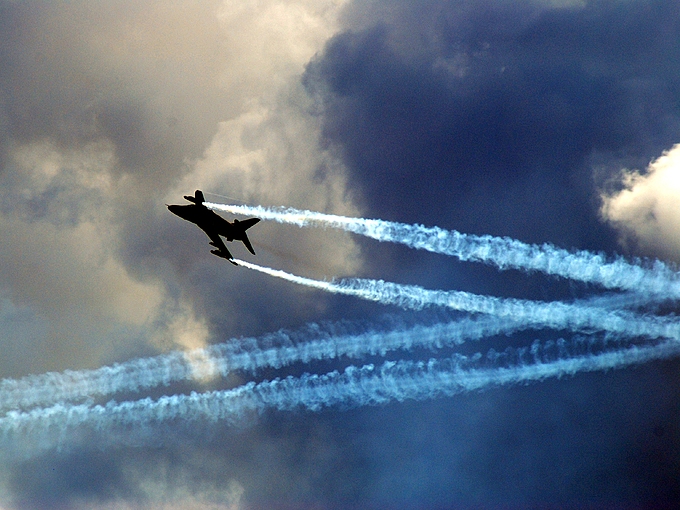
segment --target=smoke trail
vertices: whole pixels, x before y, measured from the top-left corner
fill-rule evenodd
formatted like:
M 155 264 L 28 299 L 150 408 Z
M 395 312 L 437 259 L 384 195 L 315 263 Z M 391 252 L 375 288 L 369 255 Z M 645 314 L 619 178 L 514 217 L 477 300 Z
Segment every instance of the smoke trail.
M 484 316 L 473 318 L 465 318 L 441 324 L 398 327 L 389 331 L 370 330 L 359 333 L 348 333 L 340 326 L 334 325 L 323 328 L 313 324 L 296 333 L 281 331 L 266 335 L 260 339 L 250 338 L 233 339 L 207 348 L 173 352 L 153 357 L 135 359 L 96 369 L 32 375 L 17 379 L 0 380 L 0 411 L 52 405 L 58 402 L 74 401 L 161 386 L 184 380 L 202 379 L 205 374 L 199 370 L 193 360 L 198 359 L 215 374 L 226 377 L 229 372 L 239 370 L 253 373 L 262 368 L 278 368 L 299 362 L 306 363 L 345 356 L 357 359 L 367 355 L 384 355 L 391 351 L 417 348 L 434 349 L 456 345 L 501 334 L 509 334 L 528 327 L 512 319 Z M 608 308 L 618 308 L 640 304 L 639 294 L 599 296 L 576 302 L 581 305 Z M 296 334 L 301 341 L 292 340 Z
M 500 334 L 509 334 L 523 326 L 514 320 L 493 317 L 463 318 L 443 324 L 407 326 L 389 331 L 371 330 L 357 334 L 341 334 L 324 332 L 320 327 L 312 324 L 304 334 L 304 342 L 293 343 L 290 332 L 280 331 L 261 338 L 233 339 L 225 343 L 190 351 L 178 351 L 154 357 L 142 358 L 97 369 L 33 375 L 18 379 L 7 379 L 0 381 L 0 410 L 17 409 L 52 405 L 58 402 L 75 401 L 127 391 L 137 391 L 183 380 L 201 379 L 202 373 L 196 373 L 192 360 L 198 359 L 224 378 L 229 372 L 239 370 L 253 373 L 262 368 L 279 368 L 298 362 L 306 363 L 345 356 L 357 359 L 369 355 L 384 355 L 391 351 L 418 348 L 433 349 L 456 345 Z
M 29 376 L 19 379 L 7 379 L 0 381 L 0 411 L 50 405 L 62 401 L 75 401 L 127 391 L 137 391 L 183 380 L 199 380 L 206 375 L 201 369 L 206 367 L 215 375 L 226 376 L 230 371 L 239 370 L 253 372 L 266 367 L 278 368 L 298 362 L 307 363 L 311 361 L 346 356 L 356 358 L 368 355 L 384 355 L 389 351 L 419 347 L 432 349 L 455 345 L 499 334 L 509 334 L 517 330 L 546 326 L 540 321 L 527 321 L 510 310 L 510 316 L 463 319 L 443 324 L 396 329 L 392 331 L 368 331 L 358 334 L 327 333 L 314 326 L 302 343 L 292 344 L 289 333 L 282 331 L 268 335 L 262 339 L 233 339 L 229 342 L 191 351 L 178 351 L 154 357 L 137 359 L 92 370 L 70 371 Z M 632 294 L 593 297 L 570 305 L 559 303 L 550 305 L 573 307 L 578 310 L 596 307 L 609 308 L 640 304 L 639 295 Z M 304 284 L 319 284 L 321 288 L 334 292 L 337 284 L 306 279 L 275 270 L 266 270 L 272 274 Z M 648 329 L 642 332 L 631 329 L 620 335 L 627 338 L 639 334 L 650 333 Z M 661 336 L 660 325 L 655 321 L 657 336 Z M 197 359 L 201 360 L 199 367 L 193 361 Z M 394 285 L 381 282 L 383 286 Z M 600 320 L 598 315 L 591 320 Z M 664 331 L 669 336 L 673 331 Z
M 490 236 L 476 236 L 434 227 L 428 227 L 371 219 L 346 217 L 290 208 L 272 208 L 206 203 L 205 206 L 211 209 L 237 214 L 252 215 L 282 223 L 294 224 L 301 227 L 317 224 L 321 226 L 335 228 L 362 235 L 381 241 L 400 243 L 414 248 L 457 257 L 461 260 L 482 262 L 496 265 L 499 269 L 515 268 L 530 271 L 538 271 L 575 280 L 598 284 L 606 288 L 623 289 L 676 299 L 680 297 L 680 276 L 660 261 L 655 261 L 653 269 L 647 269 L 620 258 L 608 262 L 604 256 L 585 251 L 571 252 L 546 243 L 540 246 L 527 244 L 517 240 Z
M 509 318 L 521 323 L 527 328 L 539 328 L 564 329 L 574 331 L 607 331 L 632 337 L 645 336 L 652 338 L 672 338 L 680 341 L 680 325 L 677 321 L 656 317 L 644 317 L 621 311 L 607 311 L 600 308 L 582 306 L 560 302 L 537 302 L 526 300 L 482 296 L 462 291 L 446 291 L 425 289 L 419 286 L 390 283 L 382 280 L 350 279 L 328 282 L 302 277 L 285 272 L 234 259 L 237 264 L 257 271 L 302 285 L 327 291 L 332 293 L 348 295 L 385 304 L 392 304 L 405 309 L 419 310 L 427 306 L 441 306 L 464 312 L 488 314 L 503 318 Z
M 503 385 L 523 383 L 584 372 L 614 369 L 680 355 L 680 342 L 668 341 L 654 346 L 631 347 L 609 352 L 559 359 L 552 362 L 496 368 L 465 369 L 460 356 L 445 360 L 385 362 L 378 370 L 372 365 L 349 367 L 342 373 L 336 371 L 322 375 L 311 374 L 257 383 L 251 382 L 232 390 L 165 396 L 155 401 L 149 398 L 136 401 L 92 406 L 58 404 L 52 407 L 35 409 L 28 412 L 11 411 L 0 420 L 0 432 L 8 446 L 20 439 L 26 439 L 37 448 L 49 448 L 62 441 L 69 430 L 83 425 L 91 427 L 105 438 L 114 438 L 116 430 L 132 426 L 136 432 L 175 419 L 218 421 L 235 425 L 252 412 L 261 412 L 267 409 L 287 410 L 305 408 L 314 411 L 337 405 L 361 406 L 408 400 L 424 400 Z
M 416 310 L 429 306 L 440 306 L 485 316 L 436 325 L 342 335 L 319 335 L 299 343 L 291 342 L 284 331 L 267 337 L 265 342 L 253 338 L 188 352 L 177 352 L 86 371 L 71 371 L 0 381 L 0 409 L 13 409 L 0 419 L 0 431 L 5 439 L 39 436 L 38 447 L 50 447 L 63 438 L 68 430 L 84 425 L 105 434 L 121 427 L 149 427 L 176 419 L 206 419 L 237 423 L 248 414 L 271 408 L 281 410 L 299 407 L 315 410 L 339 404 L 359 406 L 411 399 L 422 400 L 501 385 L 540 380 L 585 371 L 606 370 L 680 355 L 680 326 L 670 318 L 641 316 L 610 307 L 629 306 L 680 295 L 680 278 L 659 261 L 652 270 L 619 259 L 608 263 L 602 256 L 586 252 L 571 253 L 550 245 L 532 246 L 511 239 L 486 236 L 472 236 L 437 228 L 335 216 L 303 211 L 254 208 L 205 204 L 211 208 L 263 217 L 304 226 L 312 222 L 459 258 L 496 264 L 499 268 L 516 267 L 634 291 L 628 295 L 597 297 L 578 303 L 542 302 L 481 296 L 459 291 L 430 290 L 417 286 L 362 279 L 319 281 L 237 260 L 237 264 L 305 286 Z M 576 331 L 605 331 L 617 338 L 644 337 L 667 340 L 657 345 L 633 346 L 613 351 L 577 356 L 566 355 L 565 341 L 557 342 L 558 358 L 547 362 L 536 345 L 518 350 L 511 366 L 497 366 L 508 355 L 491 350 L 487 356 L 495 368 L 470 368 L 469 360 L 478 360 L 481 355 L 470 358 L 460 355 L 447 360 L 385 362 L 378 370 L 372 365 L 348 368 L 342 373 L 317 374 L 247 384 L 232 390 L 178 395 L 105 405 L 69 404 L 65 402 L 201 378 L 193 359 L 199 357 L 210 370 L 225 377 L 231 370 L 255 371 L 264 367 L 278 368 L 293 363 L 347 356 L 356 358 L 416 347 L 437 348 L 531 327 Z M 524 362 L 529 353 L 535 360 L 531 365 Z M 49 405 L 24 412 L 18 409 Z

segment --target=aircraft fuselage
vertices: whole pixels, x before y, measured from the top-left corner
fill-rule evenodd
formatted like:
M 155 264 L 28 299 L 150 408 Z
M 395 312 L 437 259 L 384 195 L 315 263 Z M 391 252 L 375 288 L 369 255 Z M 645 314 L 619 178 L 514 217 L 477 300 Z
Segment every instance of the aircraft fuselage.
M 193 223 L 206 232 L 214 232 L 224 237 L 230 242 L 234 239 L 238 239 L 239 232 L 235 232 L 234 225 L 218 215 L 213 211 L 202 205 L 190 204 L 192 205 L 169 205 L 168 208 L 171 212 L 183 219 Z
M 211 240 L 210 245 L 217 248 L 210 253 L 235 263 L 231 254 L 222 241 L 221 236 L 230 241 L 237 240 L 242 241 L 247 249 L 254 255 L 255 253 L 246 233 L 247 229 L 259 222 L 260 218 L 252 218 L 241 221 L 236 219 L 231 223 L 205 207 L 203 193 L 197 189 L 194 196 L 185 196 L 184 198 L 193 203 L 189 205 L 167 205 L 169 211 L 181 218 L 195 224 L 205 232 Z

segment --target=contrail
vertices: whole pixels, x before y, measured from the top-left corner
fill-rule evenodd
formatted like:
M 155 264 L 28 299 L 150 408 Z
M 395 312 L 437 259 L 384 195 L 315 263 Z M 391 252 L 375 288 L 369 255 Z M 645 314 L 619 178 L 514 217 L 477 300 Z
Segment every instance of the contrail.
M 253 372 L 266 367 L 278 368 L 290 364 L 345 356 L 357 358 L 368 355 L 383 355 L 389 351 L 419 347 L 431 349 L 454 345 L 499 334 L 509 334 L 515 330 L 541 327 L 605 329 L 629 338 L 633 336 L 672 337 L 678 328 L 657 319 L 622 317 L 620 313 L 614 315 L 612 324 L 612 316 L 592 305 L 603 308 L 639 304 L 636 294 L 594 297 L 576 304 L 523 302 L 518 300 L 502 300 L 464 293 L 457 293 L 465 306 L 454 300 L 452 308 L 468 311 L 483 311 L 500 315 L 454 321 L 449 323 L 384 331 L 368 331 L 361 334 L 339 335 L 319 334 L 317 339 L 311 333 L 308 340 L 292 346 L 285 331 L 265 336 L 266 342 L 260 342 L 256 339 L 236 339 L 204 349 L 174 352 L 154 357 L 138 359 L 93 370 L 71 371 L 28 376 L 20 379 L 7 379 L 0 381 L 0 411 L 50 405 L 57 402 L 74 401 L 171 384 L 175 381 L 200 379 L 210 375 L 226 376 L 230 371 L 239 370 Z M 419 308 L 428 304 L 428 300 L 446 306 L 451 293 L 363 280 L 350 281 L 349 287 L 343 283 L 320 282 L 239 261 L 241 265 L 266 272 L 305 285 L 310 285 L 332 292 L 348 293 L 369 299 Z M 586 318 L 568 319 L 569 313 L 584 313 Z M 533 315 L 517 310 L 522 307 L 534 307 Z M 355 287 L 359 285 L 369 288 L 359 291 Z
M 424 400 L 503 385 L 525 383 L 584 372 L 608 370 L 679 356 L 680 343 L 671 340 L 654 346 L 630 347 L 614 351 L 560 359 L 547 363 L 540 362 L 507 367 L 472 369 L 464 368 L 464 357 L 418 362 L 408 361 L 386 362 L 377 369 L 372 364 L 361 367 L 350 366 L 342 372 L 334 371 L 323 375 L 311 374 L 257 383 L 251 382 L 232 390 L 165 396 L 155 400 L 147 398 L 136 401 L 93 406 L 60 404 L 47 408 L 40 408 L 25 412 L 12 411 L 0 420 L 0 433 L 9 447 L 17 441 L 25 440 L 36 448 L 51 448 L 64 441 L 69 430 L 82 426 L 92 427 L 105 440 L 118 437 L 115 433 L 123 429 L 136 433 L 173 420 L 206 420 L 236 425 L 253 412 L 259 413 L 267 409 L 288 410 L 300 408 L 316 411 L 335 405 L 362 406 L 383 404 L 395 401 Z
M 607 331 L 631 337 L 644 336 L 651 338 L 666 338 L 680 340 L 680 322 L 659 317 L 646 317 L 622 311 L 609 311 L 594 307 L 588 307 L 556 301 L 550 302 L 539 302 L 517 299 L 482 296 L 462 291 L 452 291 L 432 290 L 413 285 L 396 284 L 380 280 L 358 279 L 345 279 L 337 281 L 321 281 L 295 275 L 283 271 L 261 266 L 234 258 L 236 264 L 305 286 L 324 290 L 328 292 L 353 296 L 372 301 L 395 305 L 405 309 L 419 310 L 427 306 L 438 306 L 471 313 L 481 313 L 515 320 L 521 323 L 527 328 L 539 328 L 564 329 L 574 331 Z
M 198 380 L 211 375 L 226 377 L 229 372 L 240 370 L 254 373 L 263 368 L 279 368 L 299 362 L 305 363 L 344 356 L 358 358 L 369 355 L 384 355 L 391 351 L 418 348 L 433 349 L 456 345 L 472 340 L 478 340 L 500 334 L 509 334 L 523 326 L 517 321 L 492 317 L 462 318 L 462 319 L 434 325 L 419 325 L 397 328 L 389 331 L 371 330 L 356 334 L 330 333 L 315 325 L 309 325 L 302 341 L 292 342 L 290 333 L 282 331 L 259 338 L 234 339 L 207 348 L 173 352 L 153 357 L 141 358 L 96 369 L 32 375 L 17 379 L 0 380 L 0 411 L 53 405 L 58 402 L 74 401 L 161 386 L 184 380 Z
M 312 288 L 415 310 L 435 306 L 481 315 L 435 325 L 400 326 L 389 331 L 375 330 L 344 334 L 310 326 L 308 333 L 293 340 L 285 330 L 264 337 L 233 340 L 203 349 L 138 359 L 94 370 L 70 371 L 0 381 L 0 410 L 8 411 L 0 420 L 0 433 L 8 447 L 25 439 L 34 449 L 51 448 L 66 441 L 68 432 L 84 426 L 103 436 L 108 443 L 125 442 L 127 432 L 142 432 L 177 419 L 240 423 L 251 414 L 270 409 L 286 410 L 300 408 L 316 411 L 334 405 L 363 406 L 410 399 L 423 400 L 509 384 L 518 384 L 587 371 L 607 370 L 680 355 L 680 325 L 671 317 L 645 316 L 621 309 L 680 297 L 680 277 L 659 261 L 650 269 L 619 259 L 608 261 L 602 256 L 583 251 L 572 253 L 547 244 L 537 246 L 506 238 L 467 235 L 454 231 L 375 220 L 343 217 L 298 210 L 206 204 L 209 208 L 240 214 L 249 214 L 301 226 L 318 224 L 467 260 L 494 264 L 500 268 L 519 268 L 632 291 L 624 295 L 600 296 L 574 302 L 541 302 L 476 295 L 468 292 L 437 290 L 370 279 L 316 280 L 235 259 L 236 264 Z M 199 380 L 208 375 L 225 375 L 235 370 L 254 373 L 259 370 L 346 356 L 356 358 L 415 348 L 437 349 L 519 330 L 544 328 L 589 333 L 603 331 L 603 351 L 590 352 L 597 339 L 550 342 L 496 353 L 492 348 L 484 359 L 480 354 L 469 357 L 459 354 L 445 360 L 415 361 L 387 361 L 380 365 L 351 366 L 344 370 L 247 384 L 231 390 L 168 396 L 101 405 L 78 403 L 96 397 L 160 386 L 183 380 Z M 624 347 L 611 341 L 633 340 L 639 337 L 662 341 Z M 588 345 L 588 353 L 575 355 L 570 346 Z M 480 369 L 483 359 L 492 365 Z
M 486 235 L 478 236 L 432 227 L 406 224 L 381 220 L 346 217 L 290 208 L 270 208 L 239 205 L 228 205 L 206 202 L 205 206 L 211 209 L 237 214 L 255 215 L 261 218 L 301 226 L 315 225 L 340 229 L 382 241 L 401 243 L 413 248 L 457 257 L 461 260 L 481 262 L 495 265 L 501 269 L 513 268 L 541 272 L 574 280 L 597 284 L 607 288 L 629 290 L 659 297 L 674 299 L 680 298 L 680 275 L 658 260 L 650 270 L 620 258 L 608 262 L 603 255 L 585 251 L 571 252 L 546 243 L 540 246 L 527 244 L 517 240 Z
M 0 380 L 0 412 L 12 409 L 26 409 L 37 406 L 50 406 L 59 402 L 70 402 L 168 385 L 174 382 L 186 380 L 200 380 L 215 374 L 225 378 L 230 371 L 243 371 L 254 373 L 264 368 L 279 368 L 300 362 L 305 363 L 344 356 L 357 359 L 369 355 L 385 355 L 389 352 L 416 348 L 435 349 L 448 347 L 529 328 L 515 319 L 490 316 L 459 319 L 439 324 L 401 326 L 388 331 L 375 329 L 357 333 L 348 333 L 339 325 L 320 326 L 312 324 L 297 332 L 278 331 L 259 338 L 236 338 L 205 348 L 186 351 L 176 351 L 156 356 L 137 359 L 89 370 L 69 370 L 59 373 L 52 372 L 15 379 Z M 581 300 L 580 305 L 606 308 L 622 307 L 640 304 L 638 294 L 599 296 Z

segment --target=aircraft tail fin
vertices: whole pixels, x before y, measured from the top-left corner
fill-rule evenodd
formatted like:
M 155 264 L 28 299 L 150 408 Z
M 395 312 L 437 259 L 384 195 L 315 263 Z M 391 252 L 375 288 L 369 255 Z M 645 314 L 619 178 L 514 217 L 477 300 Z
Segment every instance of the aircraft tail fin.
M 246 231 L 248 229 L 260 221 L 260 218 L 250 218 L 245 220 L 241 221 L 237 219 L 234 220 L 234 225 L 238 227 L 239 232 L 238 236 L 234 236 L 235 239 L 241 240 L 249 251 L 255 256 L 255 252 L 247 236 Z
M 185 199 L 198 205 L 200 205 L 204 203 L 204 196 L 201 190 L 196 190 L 194 196 L 184 196 Z
M 255 255 L 255 252 L 245 232 L 244 230 L 241 240 L 249 251 L 254 255 Z
M 260 221 L 261 221 L 260 218 L 250 218 L 245 220 L 239 221 L 241 220 L 235 220 L 235 223 L 238 223 L 239 227 L 244 231 L 248 229 Z

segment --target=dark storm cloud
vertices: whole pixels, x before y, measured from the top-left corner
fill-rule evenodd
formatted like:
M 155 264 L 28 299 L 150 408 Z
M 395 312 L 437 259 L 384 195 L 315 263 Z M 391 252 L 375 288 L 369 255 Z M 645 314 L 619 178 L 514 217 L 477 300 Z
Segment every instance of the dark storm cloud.
M 356 500 L 365 496 L 366 486 L 357 474 L 366 472 L 366 458 L 353 433 L 342 426 L 345 412 L 329 410 L 325 415 L 291 412 L 283 416 L 269 412 L 247 427 L 228 427 L 212 422 L 195 421 L 160 425 L 153 430 L 154 437 L 139 443 L 123 441 L 124 448 L 100 448 L 96 445 L 68 445 L 61 451 L 14 463 L 8 481 L 16 496 L 14 508 L 25 510 L 49 508 L 140 508 L 194 508 L 225 509 L 242 508 L 233 502 L 238 485 L 248 494 L 249 508 L 298 508 L 301 502 L 321 504 L 325 508 L 337 501 Z M 136 430 L 129 430 L 129 435 L 134 437 Z
M 678 140 L 678 41 L 680 9 L 672 2 L 604 2 L 556 8 L 521 1 L 405 2 L 357 2 L 347 7 L 344 28 L 309 65 L 303 81 L 319 105 L 327 146 L 340 155 L 350 171 L 351 197 L 360 197 L 366 215 L 584 248 L 614 250 L 614 235 L 597 219 L 598 188 L 621 164 L 642 166 Z M 159 425 L 152 446 L 98 450 L 95 440 L 7 466 L 4 474 L 16 508 L 167 507 L 233 507 L 231 482 L 245 490 L 244 500 L 254 507 L 385 508 L 496 506 L 507 508 L 588 502 L 601 507 L 677 500 L 677 391 L 658 391 L 675 383 L 676 362 L 635 369 L 433 401 L 345 411 L 268 413 L 252 428 L 236 429 L 201 423 Z M 182 300 L 188 303 L 218 341 L 264 333 L 310 320 L 359 317 L 369 325 L 384 308 L 344 298 L 335 300 L 213 261 L 202 232 L 168 214 L 161 202 L 211 141 L 218 121 L 229 119 L 224 154 L 256 162 L 238 166 L 225 156 L 196 181 L 238 167 L 223 181 L 267 201 L 306 206 L 306 197 L 333 210 L 344 187 L 319 191 L 297 167 L 315 168 L 316 139 L 289 119 L 288 107 L 237 117 L 252 96 L 225 92 L 197 71 L 214 68 L 217 54 L 230 62 L 229 85 L 267 89 L 273 69 L 258 52 L 242 61 L 223 49 L 212 15 L 173 13 L 192 28 L 184 34 L 172 15 L 156 25 L 145 8 L 156 3 L 117 3 L 110 8 L 89 4 L 0 4 L 0 91 L 0 123 L 2 150 L 46 140 L 66 152 L 96 143 L 114 191 L 83 186 L 77 165 L 67 164 L 44 188 L 32 189 L 29 176 L 12 175 L 2 197 L 2 214 L 67 227 L 108 206 L 111 210 L 103 243 L 139 281 L 161 280 L 166 299 L 159 307 L 158 323 L 183 315 Z M 262 227 L 252 238 L 262 264 L 298 263 L 307 270 L 330 254 L 342 261 L 351 252 L 306 242 L 313 234 Z M 380 245 L 381 253 L 369 260 L 381 277 L 400 270 L 399 278 L 434 288 L 448 288 L 454 263 L 423 268 L 425 255 Z M 455 277 L 488 292 L 527 294 L 525 276 L 469 267 Z M 234 43 L 257 41 L 285 23 L 264 24 L 256 34 L 236 14 Z M 150 350 L 143 334 L 139 345 L 119 347 L 116 357 Z M 95 270 L 86 273 L 87 286 L 107 288 Z M 70 273 L 56 271 L 62 282 L 83 273 L 77 263 Z M 532 342 L 533 337 L 491 339 L 502 344 Z M 30 189 L 19 205 L 8 205 L 17 190 Z M 44 340 L 39 349 L 18 351 L 53 354 Z M 331 370 L 336 366 L 322 361 L 310 369 Z M 284 171 L 268 173 L 279 160 Z M 260 249 L 258 237 L 274 249 Z M 261 378 L 282 375 L 273 369 Z M 412 266 L 398 264 L 411 255 Z M 129 23 L 142 29 L 128 34 Z M 91 352 L 89 343 L 75 352 Z
M 509 235 L 535 242 L 550 241 L 567 246 L 614 250 L 613 235 L 600 224 L 597 215 L 599 203 L 591 166 L 593 157 L 613 171 L 622 161 L 646 164 L 680 137 L 680 75 L 677 70 L 680 9 L 676 2 L 590 2 L 583 6 L 549 8 L 534 2 L 398 2 L 381 12 L 379 2 L 359 3 L 346 16 L 357 28 L 336 36 L 309 66 L 304 81 L 321 102 L 326 141 L 343 155 L 358 194 L 364 199 L 372 216 L 444 225 L 461 230 Z M 364 17 L 373 12 L 383 16 L 371 23 Z
M 533 242 L 613 252 L 620 249 L 615 232 L 599 218 L 600 191 L 624 167 L 643 168 L 680 139 L 679 4 L 671 1 L 589 2 L 556 8 L 536 2 L 356 2 L 346 10 L 347 29 L 332 39 L 308 67 L 303 82 L 317 101 L 326 142 L 346 162 L 352 188 L 365 208 L 365 216 L 438 225 L 468 232 L 506 235 Z M 678 420 L 671 418 L 677 397 L 654 399 L 656 388 L 677 388 L 677 378 L 669 374 L 678 363 L 669 362 L 669 372 L 654 366 L 610 376 L 600 374 L 523 389 L 371 412 L 363 436 L 374 469 L 368 482 L 376 499 L 398 508 L 412 504 L 513 507 L 589 504 L 599 508 L 619 504 L 669 506 L 677 497 L 677 442 Z M 539 299 L 568 297 L 573 290 L 555 282 L 527 283 L 527 277 L 467 266 L 460 277 L 461 266 L 393 248 L 393 257 L 368 258 L 377 274 L 433 286 L 468 285 L 478 291 L 512 295 L 518 291 Z M 650 452 L 673 449 L 660 465 L 652 460 Z M 654 435 L 654 430 L 671 431 L 669 435 Z
M 450 402 L 412 404 L 373 411 L 362 420 L 361 426 L 371 465 L 375 466 L 370 483 L 374 498 L 405 509 L 404 501 L 410 501 L 414 506 L 454 508 L 571 508 L 586 504 L 588 508 L 643 507 L 656 503 L 661 508 L 670 508 L 678 496 L 677 471 L 672 465 L 677 461 L 677 420 L 667 418 L 678 396 L 676 386 L 663 394 L 655 390 L 657 383 L 667 387 L 668 381 L 657 366 L 634 369 L 634 378 L 624 372 L 589 374 L 572 379 L 545 382 L 541 385 L 465 395 Z M 657 462 L 650 459 L 652 452 L 666 451 Z M 673 370 L 677 363 L 670 363 L 661 369 Z
M 135 488 L 124 479 L 119 467 L 107 452 L 80 450 L 64 455 L 56 455 L 49 458 L 40 458 L 17 463 L 11 475 L 10 483 L 15 493 L 21 495 L 14 501 L 17 509 L 53 508 L 67 508 L 78 500 L 103 501 L 127 494 L 128 498 L 135 496 Z

